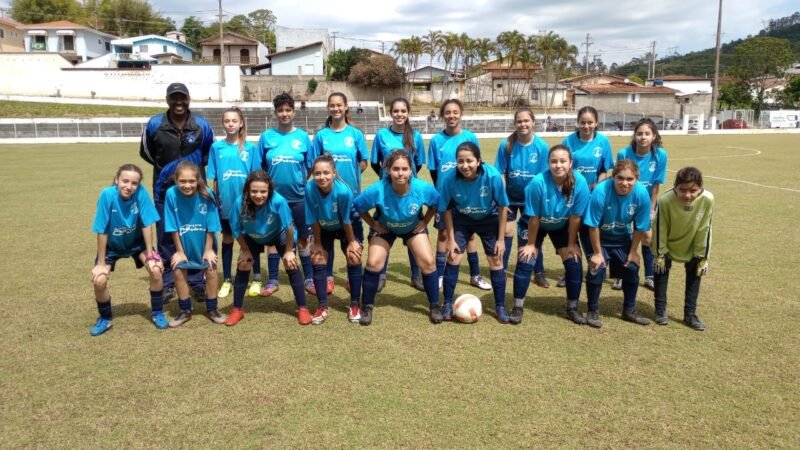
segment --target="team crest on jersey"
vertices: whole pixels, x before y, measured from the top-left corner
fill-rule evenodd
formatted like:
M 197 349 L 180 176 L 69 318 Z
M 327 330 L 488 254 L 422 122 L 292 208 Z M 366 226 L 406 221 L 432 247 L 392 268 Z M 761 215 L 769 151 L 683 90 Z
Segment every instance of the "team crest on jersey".
M 519 235 L 520 239 L 528 241 L 528 230 L 526 229 L 521 229 Z
M 408 213 L 412 215 L 414 215 L 418 214 L 420 207 L 421 206 L 417 203 L 413 203 L 409 205 L 408 209 Z
M 633 216 L 637 213 L 636 212 L 637 206 L 634 204 L 632 204 L 628 206 L 628 215 Z
M 347 137 L 344 139 L 344 143 L 346 147 L 353 147 L 354 145 L 354 139 L 351 137 Z
M 538 163 L 538 154 L 536 153 L 532 153 L 530 158 L 529 161 L 529 162 L 534 164 Z
M 134 215 L 138 214 L 139 211 L 138 206 L 138 202 L 134 202 L 131 206 L 130 209 L 130 213 Z
M 594 150 L 594 156 L 598 158 L 602 156 L 602 148 L 600 147 L 595 147 Z
M 249 152 L 245 150 L 243 150 L 240 154 L 240 160 L 244 162 L 247 162 L 249 156 Z
M 338 213 L 338 203 L 334 202 L 332 206 L 332 213 Z
M 655 172 L 656 168 L 656 163 L 655 161 L 651 161 L 649 165 L 649 172 Z
M 192 134 L 190 134 L 185 137 L 185 141 L 190 144 L 195 142 L 195 136 Z
M 275 217 L 275 215 L 273 214 L 269 214 L 267 217 L 267 223 L 268 225 L 274 223 Z
M 480 191 L 480 197 L 488 197 L 489 195 L 489 187 L 487 186 L 481 186 Z
M 207 213 L 207 205 L 203 203 L 202 203 L 198 205 L 198 210 L 201 215 L 206 215 Z
M 291 143 L 291 147 L 296 150 L 299 150 L 301 147 L 301 143 L 298 139 L 294 139 Z

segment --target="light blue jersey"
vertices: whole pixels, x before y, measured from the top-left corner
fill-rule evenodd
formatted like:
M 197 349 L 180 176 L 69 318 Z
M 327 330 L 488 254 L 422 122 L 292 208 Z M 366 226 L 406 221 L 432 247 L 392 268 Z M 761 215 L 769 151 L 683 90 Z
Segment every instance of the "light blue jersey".
M 283 133 L 274 128 L 263 132 L 258 142 L 257 147 L 261 167 L 268 172 L 275 184 L 275 189 L 290 203 L 302 201 L 304 197 L 304 189 L 312 161 L 309 157 L 311 143 L 306 132 L 298 128 L 288 133 Z
M 413 176 L 410 180 L 410 189 L 408 193 L 402 196 L 398 195 L 393 189 L 391 183 L 388 179 L 383 179 L 367 187 L 354 201 L 356 209 L 361 213 L 365 213 L 374 208 L 378 209 L 373 217 L 385 228 L 397 235 L 403 235 L 412 231 L 417 225 L 423 216 L 422 207 L 436 208 L 439 202 L 440 195 L 432 185 Z
M 442 177 L 439 183 L 440 198 L 438 210 L 440 213 L 452 209 L 454 220 L 460 215 L 473 220 L 481 220 L 491 216 L 496 218 L 499 213 L 498 208 L 508 206 L 509 202 L 501 175 L 496 168 L 485 163 L 481 163 L 478 175 L 474 180 L 465 180 L 457 170 L 446 172 Z
M 580 138 L 579 130 L 567 136 L 561 143 L 568 148 L 572 154 L 573 160 L 573 168 L 583 175 L 590 187 L 598 183 L 598 176 L 605 172 L 610 172 L 614 164 L 611 146 L 609 141 L 605 135 L 599 132 L 595 132 L 594 137 L 590 142 L 583 142 Z
M 503 140 L 498 147 L 495 165 L 498 171 L 506 176 L 506 190 L 511 205 L 523 205 L 525 201 L 525 188 L 534 176 L 549 170 L 548 161 L 549 149 L 545 141 L 535 135 L 533 141 L 527 145 L 522 145 L 518 140 L 514 142 L 510 156 L 507 151 L 507 140 Z
M 177 186 L 172 186 L 167 190 L 164 209 L 165 233 L 171 233 L 178 232 L 184 252 L 190 264 L 202 264 L 206 241 L 206 234 L 219 232 L 221 227 L 216 203 L 212 200 L 207 200 L 198 193 L 190 196 L 183 195 Z M 213 194 L 208 189 L 209 194 L 213 200 Z
M 327 195 L 323 195 L 313 180 L 308 182 L 306 186 L 305 213 L 306 221 L 310 226 L 318 222 L 323 230 L 337 231 L 343 228 L 343 225 L 351 223 L 351 217 L 353 206 L 353 193 L 345 183 L 339 179 L 335 179 L 333 183 L 331 191 Z
M 308 160 L 312 162 L 319 156 L 325 152 L 329 152 L 334 160 L 336 170 L 339 176 L 356 196 L 361 190 L 361 161 L 368 161 L 369 157 L 365 138 L 363 133 L 358 129 L 348 124 L 344 129 L 336 131 L 326 127 L 317 132 L 312 142 L 312 149 Z
M 642 157 L 638 156 L 632 147 L 628 146 L 618 152 L 617 157 L 617 161 L 625 159 L 630 159 L 637 163 L 639 170 L 639 177 L 638 181 L 646 187 L 650 195 L 654 185 L 664 184 L 666 179 L 666 174 L 668 159 L 667 153 L 660 146 L 656 149 L 654 158 L 653 152 L 649 151 L 646 155 Z
M 282 235 L 293 223 L 291 211 L 285 198 L 275 191 L 264 206 L 255 211 L 254 218 L 241 217 L 243 197 L 239 197 L 235 202 L 230 219 L 230 223 L 233 237 L 237 238 L 241 235 L 247 235 L 259 244 L 270 245 L 280 242 Z
M 231 144 L 224 139 L 216 141 L 212 146 L 206 171 L 206 177 L 209 183 L 215 180 L 217 181 L 218 198 L 220 206 L 220 218 L 227 220 L 234 202 L 241 195 L 246 179 L 250 172 L 261 168 L 255 164 L 257 160 L 255 145 L 250 142 L 245 142 L 240 153 L 238 143 Z
M 428 158 L 428 167 L 431 172 L 436 171 L 440 177 L 448 171 L 456 168 L 456 150 L 461 143 L 468 141 L 480 146 L 477 137 L 469 130 L 463 129 L 459 134 L 452 136 L 449 135 L 443 130 L 432 137 L 429 143 Z
M 130 256 L 146 250 L 141 229 L 159 221 L 160 217 L 146 189 L 140 185 L 129 200 L 124 200 L 119 194 L 118 189 L 115 184 L 102 190 L 97 202 L 97 207 L 92 229 L 95 233 L 108 235 L 107 248 L 107 253 L 114 256 Z
M 567 226 L 569 217 L 574 216 L 583 217 L 590 201 L 590 191 L 584 177 L 579 172 L 573 172 L 575 180 L 572 193 L 569 197 L 565 197 L 554 181 L 551 173 L 549 170 L 534 178 L 525 190 L 525 200 L 524 217 L 539 217 L 539 229 L 547 231 L 559 230 Z
M 370 163 L 379 164 L 384 168 L 387 159 L 394 150 L 403 149 L 411 152 L 413 162 L 412 167 L 412 172 L 417 176 L 417 166 L 422 167 L 426 162 L 425 150 L 423 138 L 418 130 L 413 130 L 413 137 L 414 149 L 405 149 L 403 142 L 403 133 L 395 133 L 389 126 L 378 130 L 373 140 Z M 385 176 L 386 172 L 385 168 L 381 169 L 381 179 Z
M 614 180 L 610 178 L 599 183 L 592 192 L 589 206 L 584 217 L 584 222 L 587 226 L 600 229 L 601 242 L 603 246 L 612 247 L 621 247 L 628 246 L 631 242 L 634 224 L 636 231 L 644 232 L 650 230 L 651 224 L 650 212 L 651 208 L 651 202 L 646 188 L 638 182 L 634 184 L 633 190 L 629 194 L 624 196 L 617 194 L 614 185 Z

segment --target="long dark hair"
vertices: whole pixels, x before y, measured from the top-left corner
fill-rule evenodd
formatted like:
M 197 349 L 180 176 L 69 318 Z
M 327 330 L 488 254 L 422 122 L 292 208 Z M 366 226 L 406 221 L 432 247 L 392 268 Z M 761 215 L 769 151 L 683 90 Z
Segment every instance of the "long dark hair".
M 461 113 L 463 114 L 464 108 L 463 104 L 459 99 L 451 98 L 446 100 L 441 104 L 440 109 L 440 117 L 444 117 L 444 115 L 445 109 L 448 105 L 453 104 L 457 105 Z M 463 119 L 463 117 L 460 118 Z
M 635 152 L 637 148 L 636 138 L 636 133 L 641 126 L 645 125 L 649 126 L 654 137 L 650 147 L 650 152 L 654 160 L 658 159 L 656 149 L 662 146 L 662 139 L 657 127 L 653 121 L 649 118 L 641 118 L 634 129 L 632 138 L 631 143 L 631 147 Z
M 481 157 L 481 152 L 479 146 L 472 142 L 468 141 L 462 143 L 457 147 L 456 152 L 456 159 L 458 154 L 462 151 L 468 151 L 480 162 L 476 171 L 477 174 L 481 174 L 483 171 L 483 166 L 482 168 L 483 161 Z M 456 167 L 456 178 L 464 178 L 460 171 Z
M 596 124 L 593 130 L 592 135 L 593 139 L 596 135 L 597 131 L 598 113 L 594 107 L 590 106 L 584 106 L 578 111 L 576 120 L 579 122 L 582 115 L 588 113 L 594 116 L 595 124 Z M 580 134 L 580 129 L 576 131 Z
M 516 130 L 510 134 L 506 141 L 506 155 L 509 156 L 511 155 L 514 143 L 516 142 L 518 138 L 517 134 Z M 526 107 L 522 107 L 517 110 L 514 115 L 514 125 L 516 125 L 516 121 L 517 117 L 520 113 L 528 113 L 530 116 L 533 122 L 535 122 L 535 117 L 534 113 L 531 109 Z
M 692 183 L 697 184 L 699 188 L 703 188 L 703 179 L 702 174 L 700 170 L 694 167 L 689 166 L 680 169 L 677 173 L 675 181 L 674 186 L 677 186 L 681 184 Z
M 408 163 L 410 168 L 413 168 L 413 162 L 411 157 L 408 152 L 402 149 L 398 149 L 390 152 L 389 156 L 386 161 L 385 166 L 385 177 L 391 182 L 390 171 L 393 164 L 398 160 L 402 158 L 406 159 Z
M 348 100 L 345 94 L 340 92 L 333 92 L 328 97 L 328 104 L 330 104 L 331 99 L 336 96 L 341 97 L 346 108 L 345 113 L 345 123 L 350 125 L 351 119 L 348 104 Z M 330 127 L 332 123 L 333 119 L 331 115 L 326 118 L 325 127 Z
M 568 171 L 566 179 L 562 185 L 561 189 L 563 194 L 566 198 L 570 198 L 573 192 L 575 184 L 576 183 L 573 171 L 571 167 Z M 573 163 L 573 159 L 571 151 L 564 145 L 559 144 L 551 147 L 548 153 L 548 166 L 551 154 L 557 151 L 564 151 L 568 156 L 571 163 Z
M 177 166 L 173 176 L 175 185 L 178 185 L 179 174 L 183 171 L 192 171 L 197 179 L 197 193 L 206 200 L 211 201 L 215 201 L 211 194 L 209 193 L 206 182 L 202 175 L 199 167 L 194 162 L 187 160 L 182 160 Z
M 265 182 L 268 186 L 268 192 L 265 204 L 269 203 L 273 196 L 274 190 L 274 185 L 270 176 L 268 173 L 262 170 L 258 170 L 250 173 L 247 178 L 243 188 L 242 199 L 242 206 L 239 213 L 242 223 L 246 219 L 254 220 L 257 208 L 250 195 L 250 187 L 253 182 Z
M 403 144 L 405 149 L 410 152 L 416 153 L 417 149 L 415 148 L 413 130 L 410 121 L 411 110 L 409 102 L 406 98 L 402 97 L 397 97 L 391 101 L 390 106 L 390 111 L 393 110 L 395 103 L 399 102 L 403 103 L 406 107 L 407 111 L 407 117 L 403 127 Z

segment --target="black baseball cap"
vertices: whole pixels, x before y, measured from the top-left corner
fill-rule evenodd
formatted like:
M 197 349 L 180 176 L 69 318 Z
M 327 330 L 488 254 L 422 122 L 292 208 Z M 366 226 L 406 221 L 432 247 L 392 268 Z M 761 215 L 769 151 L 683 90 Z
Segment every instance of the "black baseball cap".
M 188 98 L 190 95 L 188 89 L 183 83 L 173 83 L 168 86 L 166 93 L 168 97 L 173 94 L 178 93 L 186 95 Z

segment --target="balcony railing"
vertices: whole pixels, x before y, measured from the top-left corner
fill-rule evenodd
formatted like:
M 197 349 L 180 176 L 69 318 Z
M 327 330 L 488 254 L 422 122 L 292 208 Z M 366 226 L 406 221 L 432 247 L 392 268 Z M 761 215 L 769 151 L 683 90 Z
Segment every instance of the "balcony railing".
M 258 64 L 258 56 L 247 56 L 225 55 L 225 64 L 233 64 L 246 66 Z M 212 64 L 220 64 L 220 56 L 206 56 L 201 58 L 201 63 Z

